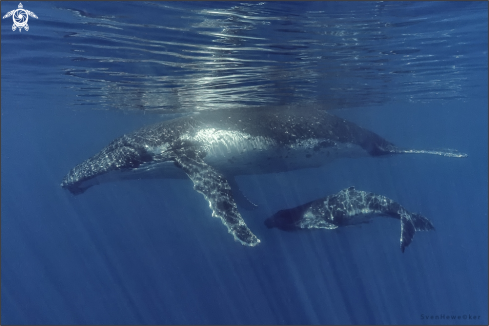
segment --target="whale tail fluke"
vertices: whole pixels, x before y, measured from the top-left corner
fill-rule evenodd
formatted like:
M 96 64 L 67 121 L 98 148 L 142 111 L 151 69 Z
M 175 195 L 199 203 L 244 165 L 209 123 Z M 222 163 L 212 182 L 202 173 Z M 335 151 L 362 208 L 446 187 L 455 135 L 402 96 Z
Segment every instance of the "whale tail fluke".
M 405 248 L 411 243 L 413 238 L 416 231 L 425 231 L 434 230 L 433 224 L 426 218 L 419 214 L 415 213 L 410 213 L 405 211 L 400 214 L 401 216 L 401 234 L 400 243 L 401 251 L 404 252 Z

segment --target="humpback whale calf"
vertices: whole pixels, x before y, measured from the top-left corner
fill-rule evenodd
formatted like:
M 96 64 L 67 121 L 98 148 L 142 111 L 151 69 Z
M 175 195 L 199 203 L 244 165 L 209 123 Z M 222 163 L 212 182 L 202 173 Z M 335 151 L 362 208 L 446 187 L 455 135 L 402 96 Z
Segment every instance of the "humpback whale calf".
M 401 228 L 400 246 L 402 253 L 411 242 L 416 231 L 423 231 L 434 230 L 434 227 L 428 219 L 418 214 L 409 212 L 398 203 L 384 196 L 368 192 L 355 190 L 354 186 L 340 191 L 336 194 L 312 201 L 294 208 L 279 211 L 265 221 L 265 225 L 269 228 L 277 227 L 277 228 L 288 231 L 302 229 L 335 229 L 339 227 L 364 223 L 368 223 L 371 218 L 377 215 L 392 217 L 400 220 Z
M 236 203 L 251 204 L 238 189 L 234 177 L 238 175 L 280 172 L 321 166 L 336 158 L 360 156 L 364 155 L 377 156 L 401 153 L 421 153 L 441 155 L 451 157 L 467 156 L 452 150 L 440 150 L 436 151 L 401 149 L 378 135 L 357 125 L 323 111 L 304 109 L 263 109 L 206 111 L 162 122 L 145 127 L 116 139 L 98 153 L 75 167 L 64 177 L 61 186 L 78 195 L 94 185 L 115 180 L 139 178 L 190 178 L 196 190 L 204 195 L 210 206 L 213 216 L 220 218 L 234 238 L 244 245 L 254 246 L 261 242 L 247 227 L 238 210 Z

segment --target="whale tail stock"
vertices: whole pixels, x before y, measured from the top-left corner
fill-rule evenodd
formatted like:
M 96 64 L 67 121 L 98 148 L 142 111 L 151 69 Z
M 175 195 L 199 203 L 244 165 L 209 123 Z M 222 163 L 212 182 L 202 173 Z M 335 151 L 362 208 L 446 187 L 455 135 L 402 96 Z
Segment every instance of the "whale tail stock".
M 419 214 L 415 213 L 410 213 L 404 209 L 399 212 L 400 218 L 401 228 L 401 232 L 400 243 L 401 251 L 404 252 L 405 248 L 411 243 L 413 238 L 416 231 L 425 231 L 434 230 L 433 224 L 426 218 Z

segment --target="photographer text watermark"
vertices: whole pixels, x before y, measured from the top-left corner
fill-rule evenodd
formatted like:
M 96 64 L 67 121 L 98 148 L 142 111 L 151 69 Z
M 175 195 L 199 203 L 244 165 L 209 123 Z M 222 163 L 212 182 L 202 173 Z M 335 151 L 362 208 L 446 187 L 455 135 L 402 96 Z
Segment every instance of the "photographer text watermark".
M 480 320 L 481 315 L 461 314 L 439 314 L 435 315 L 427 314 L 421 314 L 421 320 Z

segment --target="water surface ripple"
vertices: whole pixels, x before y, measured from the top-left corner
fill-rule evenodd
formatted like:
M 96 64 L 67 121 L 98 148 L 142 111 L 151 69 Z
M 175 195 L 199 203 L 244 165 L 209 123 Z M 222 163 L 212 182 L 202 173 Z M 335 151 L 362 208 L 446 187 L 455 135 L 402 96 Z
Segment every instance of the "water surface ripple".
M 258 105 L 284 105 L 304 103 L 326 109 L 369 106 L 397 100 L 420 102 L 439 100 L 466 99 L 477 92 L 469 81 L 473 73 L 487 68 L 487 13 L 483 3 L 411 2 L 262 2 L 245 3 L 229 2 L 126 2 L 115 5 L 105 2 L 86 5 L 76 2 L 55 2 L 50 16 L 39 20 L 45 30 L 41 31 L 38 24 L 37 33 L 43 32 L 46 60 L 57 60 L 59 69 L 46 72 L 48 82 L 77 89 L 76 103 L 91 109 L 139 110 L 163 112 L 203 110 Z M 69 50 L 54 55 L 49 43 L 59 38 L 61 33 Z M 6 33 L 6 43 L 13 42 L 12 35 Z

